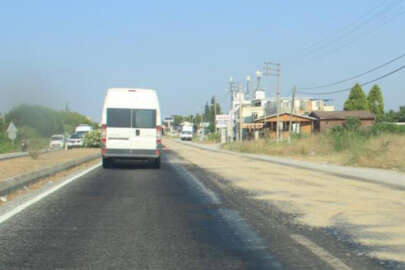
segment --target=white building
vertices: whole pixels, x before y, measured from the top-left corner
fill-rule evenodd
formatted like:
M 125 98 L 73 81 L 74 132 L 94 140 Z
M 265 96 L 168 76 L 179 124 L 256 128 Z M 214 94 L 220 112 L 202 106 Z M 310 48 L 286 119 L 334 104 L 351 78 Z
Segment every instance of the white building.
M 294 104 L 294 112 L 300 114 L 307 114 L 313 111 L 335 111 L 335 106 L 331 104 L 331 100 L 320 99 L 316 99 L 304 97 L 296 97 Z M 291 112 L 292 104 L 292 97 L 280 97 L 280 113 L 287 112 Z M 266 114 L 270 115 L 277 112 L 277 98 L 273 97 L 268 99 L 266 105 Z

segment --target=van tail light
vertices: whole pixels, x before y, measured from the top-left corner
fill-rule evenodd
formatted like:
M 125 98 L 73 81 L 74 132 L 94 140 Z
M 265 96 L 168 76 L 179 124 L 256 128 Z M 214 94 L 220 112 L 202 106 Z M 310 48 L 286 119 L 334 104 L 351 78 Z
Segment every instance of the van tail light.
M 162 143 L 162 126 L 158 126 L 156 127 L 157 133 L 157 137 L 155 138 L 157 138 L 156 142 L 159 147 Z
M 106 126 L 104 123 L 101 128 L 101 141 L 102 155 L 105 155 L 106 153 L 106 144 L 107 136 L 106 131 L 107 133 Z

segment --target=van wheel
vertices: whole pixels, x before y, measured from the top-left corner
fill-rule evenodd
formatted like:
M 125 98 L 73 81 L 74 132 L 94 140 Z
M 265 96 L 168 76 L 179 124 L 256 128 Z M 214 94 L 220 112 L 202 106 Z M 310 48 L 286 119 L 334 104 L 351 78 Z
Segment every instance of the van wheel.
M 158 169 L 159 169 L 161 164 L 161 161 L 160 156 L 158 159 L 157 157 L 154 161 L 154 167 Z
M 102 167 L 106 169 L 109 168 L 113 167 L 112 166 L 112 160 L 106 158 L 102 158 Z

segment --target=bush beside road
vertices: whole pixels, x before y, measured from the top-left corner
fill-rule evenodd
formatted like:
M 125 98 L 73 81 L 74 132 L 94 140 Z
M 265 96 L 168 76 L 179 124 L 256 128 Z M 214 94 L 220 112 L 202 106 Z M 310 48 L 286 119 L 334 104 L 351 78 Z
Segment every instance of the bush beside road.
M 224 179 L 233 187 L 241 190 L 260 204 L 265 203 L 276 207 L 282 211 L 293 216 L 296 223 L 324 229 L 335 234 L 337 239 L 348 239 L 358 246 L 357 254 L 364 254 L 381 259 L 405 262 L 405 205 L 403 201 L 405 191 L 378 184 L 359 181 L 348 177 L 340 177 L 320 172 L 294 168 L 223 153 L 210 152 L 192 147 L 170 140 L 165 140 L 168 147 L 190 162 L 218 176 L 218 179 Z M 211 181 L 218 181 L 215 177 Z
M 234 142 L 223 146 L 224 149 L 239 152 L 289 157 L 302 160 L 343 165 L 388 169 L 393 169 L 401 171 L 405 171 L 405 148 L 401 146 L 405 145 L 405 127 L 386 124 L 378 124 L 370 130 L 360 130 L 356 127 L 346 128 L 337 128 L 328 133 L 315 134 L 311 136 L 294 137 L 290 145 L 288 142 L 277 143 L 262 139 L 256 141 Z

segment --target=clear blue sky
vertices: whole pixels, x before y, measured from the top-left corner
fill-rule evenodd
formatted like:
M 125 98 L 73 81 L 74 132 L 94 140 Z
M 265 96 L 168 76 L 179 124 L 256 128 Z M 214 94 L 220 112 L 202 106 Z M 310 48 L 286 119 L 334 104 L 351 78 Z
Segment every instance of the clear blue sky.
M 308 86 L 325 83 L 347 77 L 366 70 L 405 52 L 405 4 L 402 0 L 278 1 L 99 1 L 4 1 L 0 10 L 0 93 L 0 112 L 7 111 L 12 106 L 22 102 L 46 105 L 62 109 L 67 101 L 71 108 L 99 120 L 102 103 L 106 88 L 131 86 L 156 88 L 159 92 L 163 115 L 193 113 L 200 112 L 205 101 L 215 94 L 225 107 L 229 106 L 225 90 L 230 75 L 240 81 L 248 74 L 253 75 L 256 68 L 266 60 L 282 62 L 281 90 L 284 95 L 288 95 L 294 84 Z M 405 71 L 380 82 L 384 95 L 387 109 L 397 109 L 401 105 L 405 105 Z M 405 63 L 403 60 L 358 81 L 364 81 L 378 76 Z M 339 108 L 348 94 L 331 95 Z M 271 95 L 275 92 L 274 79 L 266 84 Z M 334 90 L 353 85 L 349 83 L 337 87 L 319 90 Z

